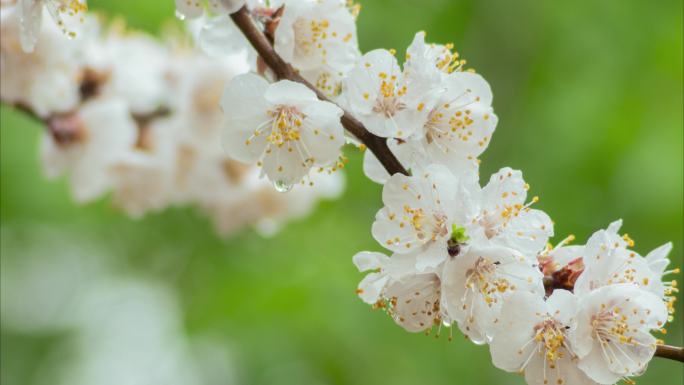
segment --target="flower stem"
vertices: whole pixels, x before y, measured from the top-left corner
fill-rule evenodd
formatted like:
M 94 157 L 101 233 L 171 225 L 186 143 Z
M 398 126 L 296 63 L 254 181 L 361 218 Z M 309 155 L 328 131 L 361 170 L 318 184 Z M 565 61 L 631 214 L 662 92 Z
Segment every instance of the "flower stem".
M 680 362 L 684 362 L 684 348 L 666 345 L 658 345 L 654 356 L 672 360 Z
M 278 55 L 265 34 L 255 24 L 246 6 L 229 16 L 234 22 L 257 52 L 262 59 L 275 74 L 278 79 L 285 79 L 297 82 L 305 85 L 316 93 L 317 97 L 321 100 L 333 103 L 319 90 L 305 79 L 288 63 Z M 368 148 L 378 159 L 390 175 L 397 173 L 409 174 L 387 146 L 386 139 L 370 133 L 359 120 L 343 109 L 344 113 L 341 119 L 342 125 Z

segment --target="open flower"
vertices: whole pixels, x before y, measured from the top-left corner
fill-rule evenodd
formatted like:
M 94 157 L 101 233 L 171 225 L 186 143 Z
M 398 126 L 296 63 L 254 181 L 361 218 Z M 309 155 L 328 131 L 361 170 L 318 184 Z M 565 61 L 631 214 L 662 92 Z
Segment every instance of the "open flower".
M 427 44 L 425 41 L 426 32 L 420 31 L 415 34 L 414 39 L 406 52 L 405 72 L 411 74 L 414 78 L 418 79 L 422 78 L 428 81 L 442 80 L 450 74 L 462 71 L 466 61 L 460 58 L 458 52 L 452 52 L 453 44 Z
M 530 203 L 526 203 L 529 185 L 523 180 L 521 171 L 511 169 L 507 167 L 492 175 L 487 185 L 481 189 L 476 179 L 463 177 L 461 181 L 458 193 L 458 208 L 456 212 L 456 225 L 465 228 L 465 234 L 470 238 L 472 242 L 484 244 L 488 243 L 508 247 L 518 251 L 533 261 L 540 250 L 545 246 L 549 237 L 553 235 L 553 224 L 547 213 L 529 207 L 539 199 L 535 197 Z
M 284 11 L 275 31 L 274 46 L 277 53 L 299 70 L 302 75 L 328 96 L 335 97 L 340 93 L 344 76 L 353 68 L 360 55 L 357 39 L 355 18 L 345 3 L 339 0 L 323 0 L 319 1 L 301 0 L 291 0 L 286 3 Z
M 245 5 L 245 0 L 175 0 L 176 6 L 176 15 L 181 19 L 192 19 L 200 17 L 205 13 L 205 5 L 210 12 L 220 14 L 229 14 L 238 11 L 241 7 Z
M 613 384 L 628 377 L 642 374 L 655 352 L 658 340 L 650 334 L 650 330 L 662 328 L 667 318 L 667 310 L 662 301 L 654 294 L 630 284 L 616 284 L 602 287 L 581 298 L 576 329 L 572 330 L 570 337 L 573 343 L 574 351 L 580 358 L 579 366 L 590 378 L 601 384 Z
M 397 158 L 408 168 L 424 167 L 428 164 L 437 163 L 445 165 L 456 175 L 477 170 L 479 162 L 478 158 L 487 148 L 498 121 L 491 106 L 493 97 L 490 87 L 483 77 L 470 71 L 461 71 L 464 61 L 458 59 L 458 54 L 451 52 L 450 45 L 444 46 L 424 43 L 425 32 L 418 32 L 407 50 L 403 74 L 409 81 L 409 87 L 414 87 L 418 84 L 434 85 L 433 93 L 437 98 L 436 102 L 423 105 L 428 113 L 422 124 L 413 135 L 401 140 L 389 140 L 388 145 Z M 366 152 L 364 160 L 364 170 L 369 178 L 377 182 L 384 183 L 389 176 L 372 153 Z
M 27 53 L 22 46 L 25 22 L 22 18 L 20 3 L 8 6 L 0 6 L 0 88 L 0 95 L 5 103 L 27 105 L 39 116 L 45 119 L 52 114 L 69 112 L 74 110 L 81 100 L 77 82 L 84 77 L 83 64 L 82 40 L 77 43 L 64 38 L 56 25 L 52 23 L 43 23 L 41 27 L 35 31 L 37 39 L 41 41 L 31 53 Z
M 49 132 L 44 137 L 41 150 L 44 168 L 48 177 L 56 178 L 67 171 L 74 198 L 81 203 L 95 199 L 112 187 L 111 167 L 117 162 L 124 159 L 135 144 L 137 133 L 137 127 L 130 115 L 126 104 L 120 100 L 97 99 L 87 103 L 76 113 L 53 118 L 50 122 Z
M 412 82 L 402 72 L 395 57 L 388 50 L 376 49 L 365 54 L 358 62 L 355 68 L 350 71 L 345 81 L 345 90 L 346 100 L 351 110 L 365 125 L 369 131 L 381 137 L 405 139 L 420 131 L 427 120 L 428 115 L 439 91 L 436 83 L 422 82 Z
M 618 233 L 623 221 L 619 220 L 614 222 L 606 229 L 595 232 L 584 247 L 583 256 L 584 271 L 579 277 L 575 285 L 575 292 L 579 295 L 585 295 L 591 291 L 607 285 L 626 283 L 634 285 L 649 291 L 661 298 L 666 299 L 666 286 L 670 287 L 671 283 L 663 283 L 662 278 L 665 269 L 667 256 L 667 246 L 654 250 L 650 257 L 653 265 L 647 259 L 630 249 L 635 243 L 627 235 L 621 236 Z
M 75 19 L 82 20 L 82 15 L 87 9 L 87 5 L 85 0 L 19 0 L 21 24 L 21 43 L 22 47 L 25 52 L 33 52 L 39 36 L 41 28 L 44 8 L 46 8 L 53 20 L 62 31 L 65 34 L 71 38 L 76 37 L 77 33 L 75 29 Z
M 446 317 L 441 306 L 441 280 L 436 270 L 417 272 L 415 268 L 416 260 L 416 254 L 394 255 L 390 258 L 381 253 L 373 252 L 360 252 L 353 257 L 354 263 L 360 271 L 372 271 L 360 282 L 357 292 L 363 301 L 379 308 L 385 309 L 395 322 L 409 332 L 418 332 L 426 330 L 440 324 Z
M 501 311 L 490 346 L 493 364 L 504 371 L 524 373 L 528 385 L 592 385 L 596 384 L 578 368 L 578 361 L 568 334 L 575 325 L 578 308 L 578 300 L 570 291 L 556 290 L 545 302 L 542 296 L 521 292 L 515 294 L 508 298 Z
M 446 165 L 455 175 L 477 171 L 479 162 L 478 158 L 488 146 L 498 120 L 491 107 L 492 95 L 487 82 L 479 75 L 467 72 L 457 72 L 445 77 L 441 83 L 444 88 L 435 104 L 429 109 L 426 119 L 414 135 L 403 140 L 389 140 L 388 143 L 391 150 L 404 165 L 409 168 L 423 167 L 428 164 L 435 163 Z M 364 171 L 369 178 L 377 182 L 384 183 L 389 176 L 372 152 L 366 152 L 364 156 Z
M 475 343 L 480 344 L 488 342 L 500 311 L 507 297 L 516 292 L 530 292 L 542 298 L 544 291 L 541 273 L 535 264 L 515 250 L 502 247 L 479 247 L 475 245 L 464 246 L 457 255 L 448 259 L 442 272 L 443 286 L 443 303 L 450 317 L 457 322 L 462 332 Z
M 269 85 L 267 81 L 260 77 L 252 74 L 245 74 L 234 78 L 225 89 L 221 103 L 226 119 L 223 142 L 228 155 L 239 161 L 247 163 L 256 163 L 279 190 L 288 190 L 293 184 L 301 181 L 314 166 L 325 166 L 338 159 L 341 147 L 344 143 L 343 128 L 340 121 L 343 111 L 332 103 L 319 101 L 313 91 L 301 84 L 285 80 Z
M 398 174 L 393 175 L 383 188 L 383 201 L 385 205 L 377 214 L 372 229 L 373 237 L 386 248 L 398 254 L 418 253 L 417 267 L 420 271 L 427 267 L 435 267 L 448 258 L 449 241 L 452 235 L 453 213 L 453 201 L 455 194 L 456 180 L 444 166 L 433 165 L 413 176 Z

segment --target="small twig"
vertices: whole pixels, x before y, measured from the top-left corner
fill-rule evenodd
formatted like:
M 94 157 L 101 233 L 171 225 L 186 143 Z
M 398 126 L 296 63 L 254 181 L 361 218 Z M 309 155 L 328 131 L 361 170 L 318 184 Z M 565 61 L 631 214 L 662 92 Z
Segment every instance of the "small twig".
M 658 345 L 655 354 L 656 357 L 664 358 L 680 362 L 684 362 L 684 348 L 666 345 Z
M 305 79 L 288 63 L 278 55 L 267 37 L 255 24 L 245 5 L 238 11 L 230 15 L 235 24 L 242 32 L 263 60 L 274 73 L 278 79 L 286 79 L 303 84 L 315 92 L 319 99 L 325 101 L 333 103 L 319 90 Z M 368 148 L 378 159 L 391 176 L 396 173 L 409 174 L 387 146 L 386 140 L 369 132 L 362 123 L 345 110 L 341 120 L 342 125 Z

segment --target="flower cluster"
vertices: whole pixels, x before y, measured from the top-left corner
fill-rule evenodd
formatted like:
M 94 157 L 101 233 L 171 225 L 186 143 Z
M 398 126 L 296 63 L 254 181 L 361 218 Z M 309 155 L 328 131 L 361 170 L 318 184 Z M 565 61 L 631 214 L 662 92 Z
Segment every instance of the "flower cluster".
M 76 0 L 23 0 L 2 8 L 2 100 L 31 109 L 48 124 L 42 151 L 46 171 L 53 177 L 68 171 L 75 198 L 85 202 L 112 190 L 116 202 L 133 216 L 184 202 L 197 203 L 215 218 L 221 229 L 263 218 L 282 218 L 307 209 L 313 198 L 338 189 L 340 170 L 347 160 L 340 151 L 345 143 L 376 146 L 364 154 L 364 171 L 371 180 L 383 184 L 382 202 L 372 227 L 372 236 L 391 254 L 363 251 L 352 258 L 359 270 L 369 272 L 356 289 L 362 301 L 383 310 L 399 325 L 410 332 L 426 332 L 456 325 L 473 343 L 489 345 L 494 365 L 509 372 L 523 372 L 528 384 L 610 384 L 642 374 L 661 341 L 652 336 L 672 320 L 677 283 L 666 279 L 671 244 L 662 245 L 644 257 L 638 254 L 629 235 L 619 235 L 620 220 L 593 234 L 583 246 L 570 246 L 572 235 L 552 248 L 553 220 L 535 206 L 540 198 L 527 196 L 529 188 L 520 171 L 504 167 L 481 184 L 478 157 L 486 150 L 499 120 L 492 109 L 492 91 L 483 77 L 468 69 L 452 45 L 427 44 L 424 31 L 416 34 L 401 65 L 394 50 L 376 49 L 362 55 L 357 44 L 356 21 L 360 7 L 345 0 L 175 0 L 179 19 L 193 19 L 191 28 L 204 56 L 178 44 L 173 48 L 140 35 L 124 35 L 116 28 L 102 33 L 96 20 L 80 16 L 86 5 Z M 80 27 L 88 32 L 78 43 L 55 38 L 56 32 L 67 31 L 64 15 L 81 17 Z M 245 39 L 246 27 L 230 20 L 236 12 L 249 17 L 261 36 Z M 294 70 L 287 80 L 265 59 L 275 55 Z M 397 158 L 408 173 L 387 172 L 378 156 Z M 303 184 L 294 194 L 268 195 L 265 178 L 281 193 Z M 255 38 L 270 43 L 267 54 L 258 58 Z M 346 132 L 352 121 L 363 126 L 355 139 Z M 40 24 L 41 13 L 51 13 L 57 23 Z M 379 143 L 390 155 L 375 150 Z
M 342 174 L 316 174 L 314 187 L 298 188 L 290 194 L 278 194 L 267 182 L 260 179 L 258 169 L 235 161 L 226 156 L 221 146 L 221 131 L 226 119 L 221 112 L 219 104 L 224 85 L 232 78 L 249 70 L 244 54 L 239 53 L 219 58 L 211 58 L 180 40 L 161 42 L 143 34 L 127 32 L 119 22 L 105 30 L 94 15 L 83 15 L 77 26 L 82 30 L 77 39 L 63 38 L 61 19 L 26 28 L 25 10 L 30 2 L 34 12 L 50 15 L 55 5 L 76 7 L 77 2 L 23 1 L 3 3 L 1 8 L 0 73 L 2 101 L 30 111 L 46 125 L 40 149 L 43 168 L 49 178 L 67 175 L 74 199 L 82 204 L 111 193 L 115 204 L 133 218 L 178 205 L 195 205 L 214 222 L 218 232 L 226 236 L 247 225 L 254 225 L 264 233 L 271 233 L 288 219 L 305 215 L 320 197 L 335 197 L 343 187 Z M 27 53 L 21 48 L 29 30 L 35 42 L 33 53 Z M 196 36 L 200 34 L 196 26 L 190 25 Z
M 644 258 L 631 249 L 634 243 L 626 236 L 618 236 L 619 221 L 593 235 L 584 246 L 568 246 L 571 236 L 555 247 L 548 246 L 555 225 L 546 213 L 533 207 L 540 198 L 527 196 L 529 188 L 520 171 L 505 167 L 490 177 L 486 184 L 480 184 L 478 157 L 487 149 L 498 120 L 492 108 L 492 91 L 483 77 L 468 69 L 452 45 L 426 44 L 424 31 L 416 34 L 401 66 L 393 50 L 376 49 L 360 56 L 355 39 L 354 10 L 340 0 L 286 0 L 274 6 L 247 3 L 247 8 L 272 40 L 275 51 L 307 80 L 337 104 L 320 100 L 307 86 L 284 79 L 269 83 L 273 75 L 264 68 L 253 67 L 259 73 L 236 77 L 225 89 L 221 107 L 230 118 L 225 129 L 224 145 L 230 157 L 262 167 L 262 173 L 280 189 L 307 179 L 312 171 L 337 162 L 344 132 L 339 120 L 346 111 L 360 121 L 368 132 L 385 141 L 392 154 L 409 170 L 408 175 L 388 173 L 372 151 L 365 152 L 364 171 L 371 180 L 383 184 L 383 208 L 377 212 L 371 234 L 390 254 L 362 251 L 353 258 L 360 271 L 369 271 L 356 290 L 363 301 L 387 312 L 398 325 L 413 333 L 455 325 L 474 343 L 490 345 L 494 365 L 509 372 L 524 372 L 528 384 L 609 384 L 641 374 L 661 343 L 650 332 L 664 332 L 664 325 L 671 320 L 676 282 L 664 282 L 670 244 L 660 247 Z M 225 47 L 239 47 L 240 34 L 227 21 L 220 32 L 208 33 Z
M 231 157 L 242 162 L 256 164 L 279 191 L 287 191 L 296 183 L 311 184 L 313 175 L 320 173 L 330 173 L 344 167 L 345 160 L 340 150 L 345 143 L 345 133 L 340 121 L 343 111 L 338 105 L 318 99 L 317 95 L 305 85 L 287 80 L 281 80 L 271 84 L 263 77 L 255 74 L 245 74 L 232 80 L 222 96 L 221 107 L 228 118 L 224 135 L 224 147 Z M 342 98 L 342 81 L 353 68 L 360 55 L 357 44 L 354 7 L 338 0 L 311 1 L 298 0 L 278 3 L 247 2 L 247 6 L 271 32 L 274 50 L 294 66 L 304 78 L 334 100 Z M 227 19 L 219 15 L 204 21 L 199 43 L 211 53 L 224 52 L 248 46 L 247 41 Z
M 547 214 L 531 206 L 540 199 L 527 197 L 529 188 L 520 171 L 505 167 L 493 175 L 484 186 L 480 185 L 477 158 L 486 147 L 497 122 L 491 108 L 492 95 L 486 82 L 476 74 L 460 71 L 463 62 L 445 46 L 426 45 L 421 32 L 408 49 L 403 71 L 389 51 L 377 50 L 367 53 L 347 78 L 345 92 L 350 107 L 372 132 L 388 139 L 396 156 L 412 169 L 410 175 L 388 174 L 370 152 L 366 156 L 364 167 L 370 178 L 384 184 L 382 196 L 384 207 L 377 212 L 371 235 L 393 255 L 364 251 L 353 257 L 359 271 L 370 271 L 356 289 L 362 301 L 387 312 L 398 325 L 411 332 L 427 332 L 456 324 L 467 338 L 477 344 L 489 344 L 494 365 L 506 371 L 523 373 L 529 384 L 610 384 L 642 374 L 660 343 L 650 332 L 665 332 L 664 325 L 672 319 L 676 281 L 664 282 L 663 276 L 679 270 L 666 271 L 671 243 L 660 247 L 643 257 L 631 249 L 635 245 L 627 235 L 619 236 L 620 220 L 593 234 L 584 246 L 568 246 L 572 235 L 553 248 L 547 245 L 555 227 Z

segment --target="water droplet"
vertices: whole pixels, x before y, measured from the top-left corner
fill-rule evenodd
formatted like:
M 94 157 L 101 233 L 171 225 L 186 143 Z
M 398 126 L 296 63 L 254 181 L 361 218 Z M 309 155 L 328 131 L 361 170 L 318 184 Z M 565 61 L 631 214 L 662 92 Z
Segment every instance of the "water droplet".
M 279 192 L 284 193 L 288 192 L 292 189 L 293 185 L 284 181 L 280 180 L 278 180 L 274 182 L 274 188 Z
M 180 21 L 181 19 L 181 21 L 186 19 L 186 16 L 180 12 L 181 11 L 176 10 L 175 15 Z

